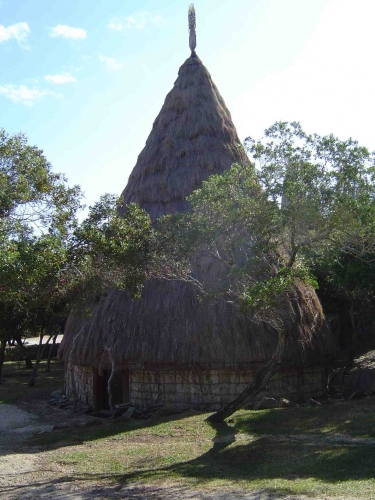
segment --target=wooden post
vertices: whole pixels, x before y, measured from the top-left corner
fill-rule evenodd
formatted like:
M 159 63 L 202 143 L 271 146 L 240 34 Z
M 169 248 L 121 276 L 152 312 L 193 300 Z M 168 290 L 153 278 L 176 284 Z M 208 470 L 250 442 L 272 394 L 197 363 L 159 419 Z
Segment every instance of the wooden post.
M 72 390 L 73 400 L 73 411 L 76 412 L 78 396 L 77 397 L 77 392 L 75 384 L 74 370 L 74 366 L 73 363 L 76 346 L 76 341 L 78 337 L 81 333 L 83 329 L 83 326 L 82 328 L 78 333 L 73 339 L 72 346 L 72 348 L 69 355 L 69 364 L 70 378 L 70 382 Z
M 111 371 L 109 379 L 108 378 L 107 388 L 109 399 L 109 404 L 112 415 L 113 419 L 115 414 L 115 409 L 113 403 L 112 390 L 112 386 L 111 386 L 115 373 L 115 365 L 114 360 L 112 354 L 112 347 L 114 346 L 108 347 L 104 346 L 104 347 L 108 354 L 109 358 L 111 362 Z

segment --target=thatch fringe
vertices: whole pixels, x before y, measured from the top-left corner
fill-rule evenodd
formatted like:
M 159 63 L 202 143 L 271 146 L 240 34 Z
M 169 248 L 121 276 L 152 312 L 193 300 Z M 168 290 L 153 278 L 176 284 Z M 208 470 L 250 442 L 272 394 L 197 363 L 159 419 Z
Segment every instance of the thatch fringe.
M 252 363 L 261 363 L 270 359 L 277 345 L 278 333 L 265 323 L 256 323 L 248 316 L 240 313 L 235 306 L 220 299 L 207 299 L 200 301 L 192 284 L 177 282 L 162 282 L 156 280 L 146 284 L 141 300 L 131 300 L 125 292 L 114 290 L 95 308 L 92 318 L 85 320 L 73 315 L 69 318 L 63 347 L 66 354 L 71 348 L 72 333 L 82 328 L 85 332 L 77 338 L 76 363 L 106 368 L 110 365 L 104 346 L 116 340 L 116 349 L 113 355 L 117 369 L 148 364 L 163 365 L 214 367 L 229 365 L 240 368 Z M 331 335 L 315 292 L 309 287 L 298 285 L 282 306 L 284 315 L 289 318 L 287 326 L 285 366 L 307 366 L 319 361 L 333 344 Z

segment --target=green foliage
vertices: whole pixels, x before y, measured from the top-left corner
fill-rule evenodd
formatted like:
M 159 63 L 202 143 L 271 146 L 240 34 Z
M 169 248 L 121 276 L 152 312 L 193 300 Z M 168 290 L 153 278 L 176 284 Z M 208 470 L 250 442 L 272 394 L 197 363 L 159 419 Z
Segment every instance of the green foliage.
M 75 215 L 80 206 L 81 192 L 77 186 L 73 188 L 68 187 L 63 176 L 52 172 L 51 166 L 38 148 L 28 145 L 25 135 L 10 136 L 0 129 L 0 300 L 19 310 L 32 303 L 34 307 L 56 295 L 55 286 L 56 273 L 66 260 L 66 238 L 69 231 L 76 222 Z
M 82 285 L 95 293 L 99 293 L 109 287 L 113 286 L 131 291 L 135 297 L 139 297 L 146 275 L 147 266 L 154 239 L 150 216 L 136 204 L 129 204 L 122 217 L 118 216 L 118 207 L 121 201 L 114 196 L 106 194 L 102 197 L 99 202 L 90 208 L 89 215 L 75 231 L 73 235 L 73 243 L 72 247 L 75 253 L 74 262 L 78 260 L 81 273 L 85 274 L 85 278 L 80 277 L 76 280 L 75 287 L 76 296 L 82 295 Z
M 0 337 L 3 346 L 5 341 L 28 331 L 35 333 L 61 328 L 70 308 L 78 304 L 86 309 L 93 301 L 93 297 L 98 297 L 114 286 L 129 290 L 138 297 L 146 274 L 146 265 L 153 242 L 153 232 L 149 216 L 136 205 L 128 205 L 123 218 L 118 216 L 118 199 L 113 195 L 105 195 L 93 206 L 89 208 L 88 216 L 82 223 L 78 223 L 78 210 L 82 208 L 80 187 L 69 188 L 63 175 L 54 173 L 42 151 L 28 144 L 24 135 L 10 136 L 0 129 L 0 316 L 1 320 Z
M 257 168 L 259 180 L 268 198 L 273 200 L 279 204 L 279 216 L 287 253 L 290 259 L 288 266 L 292 265 L 297 255 L 303 255 L 305 259 L 311 259 L 313 252 L 317 255 L 334 249 L 342 251 L 351 247 L 354 241 L 362 240 L 366 243 L 372 245 L 374 232 L 375 187 L 374 180 L 374 155 L 351 139 L 340 141 L 332 135 L 324 137 L 317 135 L 307 135 L 298 123 L 289 123 L 280 122 L 265 131 L 265 140 L 256 142 L 250 138 L 245 141 L 248 151 Z
M 254 311 L 263 311 L 270 306 L 277 307 L 280 296 L 292 290 L 297 279 L 318 289 L 318 284 L 317 280 L 309 268 L 300 263 L 292 268 L 288 267 L 281 267 L 276 274 L 265 281 L 261 281 L 254 283 L 250 286 L 245 288 L 240 298 L 241 303 L 245 308 L 249 308 Z
M 66 179 L 60 174 L 53 173 L 50 165 L 41 151 L 37 147 L 28 145 L 26 138 L 23 134 L 9 136 L 4 130 L 0 128 L 0 233 L 14 234 L 16 236 L 34 231 L 41 232 L 46 230 L 52 231 L 65 231 L 65 226 L 73 217 L 80 205 L 81 193 L 79 187 L 69 188 L 66 184 Z
M 374 253 L 375 235 L 374 227 L 375 211 L 374 155 L 353 140 L 341 141 L 332 136 L 307 135 L 298 123 L 278 122 L 266 131 L 264 139 L 257 142 L 249 138 L 244 142 L 250 158 L 248 165 L 234 165 L 222 175 L 214 175 L 189 197 L 192 212 L 169 217 L 161 223 L 176 235 L 168 241 L 176 256 L 187 260 L 197 252 L 207 251 L 227 266 L 230 278 L 223 293 L 253 310 L 268 311 L 274 307 L 281 295 L 289 293 L 296 279 L 317 287 L 317 281 L 313 275 L 316 264 L 327 256 L 337 260 L 343 253 L 363 259 Z
M 246 242 L 250 241 L 255 245 L 260 241 L 269 242 L 275 229 L 272 223 L 277 224 L 277 204 L 268 201 L 265 193 L 260 189 L 255 170 L 251 164 L 243 166 L 236 164 L 222 175 L 213 175 L 209 180 L 202 183 L 202 187 L 194 192 L 188 199 L 191 204 L 193 212 L 191 220 L 194 224 L 194 228 L 199 231 L 200 237 L 204 236 L 208 243 L 224 237 L 229 241 L 233 240 L 234 230 L 237 237 L 246 232 Z

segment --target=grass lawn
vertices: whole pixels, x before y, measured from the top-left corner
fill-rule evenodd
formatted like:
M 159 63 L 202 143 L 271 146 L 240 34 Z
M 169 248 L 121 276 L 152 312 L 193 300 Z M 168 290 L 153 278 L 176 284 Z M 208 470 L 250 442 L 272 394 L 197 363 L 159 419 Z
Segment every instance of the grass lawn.
M 188 414 L 162 421 L 148 422 L 114 423 L 90 429 L 56 433 L 43 437 L 45 449 L 54 449 L 49 459 L 62 464 L 65 474 L 94 480 L 107 479 L 120 485 L 143 482 L 147 483 L 180 484 L 194 488 L 261 490 L 286 494 L 304 494 L 317 498 L 332 497 L 358 499 L 375 499 L 375 398 L 342 403 L 327 406 L 259 411 L 238 411 L 228 423 L 213 427 L 205 422 L 206 414 Z
M 206 414 L 195 412 L 185 413 L 159 420 L 120 422 L 107 422 L 102 426 L 83 428 L 69 428 L 34 437 L 22 446 L 30 446 L 30 453 L 37 448 L 49 453 L 43 454 L 46 467 L 55 467 L 57 475 L 69 480 L 91 481 L 95 484 L 103 480 L 117 486 L 132 484 L 178 485 L 207 490 L 260 490 L 277 493 L 279 498 L 288 494 L 306 494 L 312 498 L 375 499 L 375 396 L 364 399 L 337 403 L 330 405 L 258 411 L 239 411 L 226 423 L 214 426 L 205 422 Z M 27 385 L 30 372 L 14 363 L 6 363 L 4 384 L 0 386 L 0 403 L 27 403 L 30 410 L 35 399 L 47 398 L 50 392 L 62 387 L 62 366 L 55 362 L 50 373 L 46 373 L 42 364 L 36 387 L 30 389 Z
M 32 401 L 36 399 L 47 399 L 52 391 L 63 388 L 63 383 L 64 371 L 63 364 L 53 359 L 50 366 L 50 372 L 45 371 L 46 365 L 46 361 L 41 361 L 38 372 L 38 376 L 34 387 L 29 387 L 28 383 L 31 376 L 32 369 L 27 369 L 24 363 L 12 362 L 5 362 L 3 368 L 3 379 L 0 388 L 0 403 L 13 404 L 29 403 L 32 407 Z

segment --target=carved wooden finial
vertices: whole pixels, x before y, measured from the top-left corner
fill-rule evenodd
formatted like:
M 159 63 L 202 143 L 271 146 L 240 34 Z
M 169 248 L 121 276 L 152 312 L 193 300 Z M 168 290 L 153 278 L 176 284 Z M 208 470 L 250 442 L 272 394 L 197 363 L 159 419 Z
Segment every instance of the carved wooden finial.
M 195 55 L 196 41 L 196 15 L 195 11 L 194 4 L 190 4 L 188 13 L 189 29 L 189 46 L 192 52 L 192 55 Z

